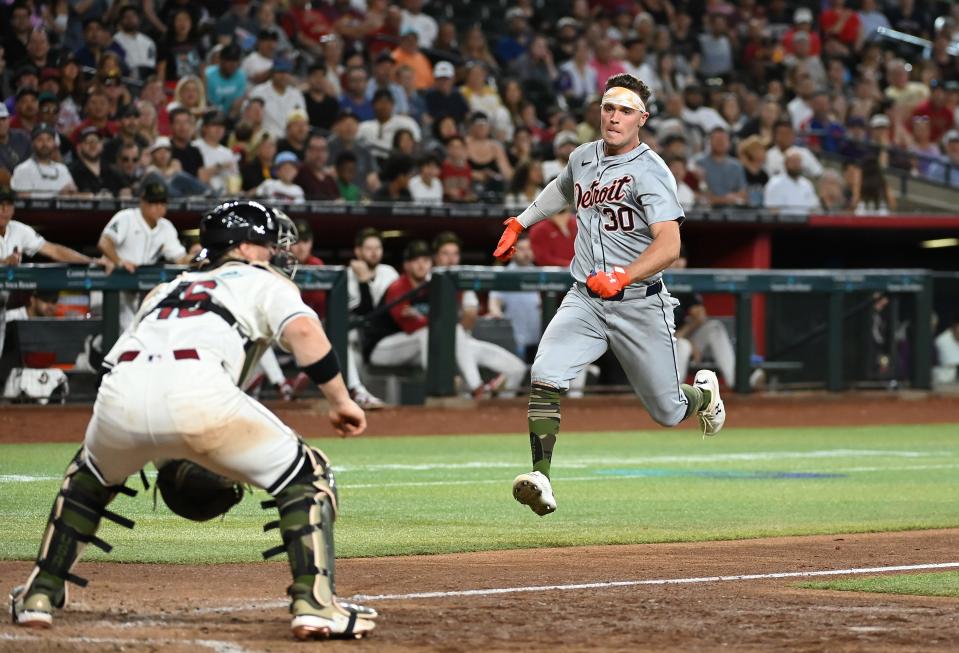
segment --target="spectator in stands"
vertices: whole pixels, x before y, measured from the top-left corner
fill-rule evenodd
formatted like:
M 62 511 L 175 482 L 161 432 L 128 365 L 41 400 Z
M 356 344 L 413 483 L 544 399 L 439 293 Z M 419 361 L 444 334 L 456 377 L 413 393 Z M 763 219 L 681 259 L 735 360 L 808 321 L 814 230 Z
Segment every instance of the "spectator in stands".
M 114 169 L 120 180 L 120 190 L 119 197 L 126 199 L 138 196 L 140 184 L 144 174 L 144 168 L 142 164 L 142 149 L 134 142 L 123 145 L 112 162 L 103 157 Z
M 626 71 L 622 61 L 615 56 L 614 51 L 614 44 L 607 38 L 600 38 L 594 42 L 593 58 L 590 65 L 595 70 L 597 85 L 593 92 L 601 96 L 605 89 L 605 80 L 612 76 L 623 73 Z
M 718 12 L 713 12 L 708 18 L 709 32 L 704 32 L 699 35 L 700 50 L 702 54 L 702 58 L 699 69 L 701 75 L 705 77 L 721 77 L 729 75 L 733 71 L 734 63 L 734 47 L 729 31 L 729 26 L 726 16 Z
M 425 92 L 424 97 L 428 113 L 434 121 L 446 116 L 452 116 L 458 124 L 463 122 L 469 110 L 469 106 L 461 93 L 454 85 L 455 69 L 452 63 L 445 61 L 440 61 L 433 67 L 434 82 L 433 87 Z
M 42 75 L 44 70 L 56 65 L 57 53 L 52 50 L 48 33 L 46 29 L 41 27 L 33 30 L 30 35 L 27 44 L 27 62 L 37 68 Z
M 122 58 L 124 54 L 121 47 L 112 41 L 112 33 L 105 28 L 102 22 L 102 16 L 92 16 L 83 22 L 83 46 L 74 51 L 79 65 L 86 68 L 97 68 L 108 51 Z
M 880 163 L 878 157 L 869 157 L 862 162 L 861 186 L 857 195 L 859 201 L 855 208 L 856 214 L 865 214 L 869 213 L 884 215 L 896 210 L 896 200 L 891 187 L 887 182 Z
M 468 64 L 466 75 L 466 81 L 462 88 L 462 93 L 472 112 L 485 114 L 492 123 L 492 130 L 496 137 L 508 141 L 512 134 L 513 125 L 509 113 L 503 105 L 498 93 L 489 83 L 487 67 L 482 62 L 473 61 Z
M 576 39 L 572 58 L 560 64 L 558 73 L 557 88 L 563 95 L 571 106 L 576 107 L 582 106 L 588 97 L 594 94 L 599 86 L 596 69 L 591 65 L 591 52 L 588 41 L 584 36 Z
M 28 3 L 13 3 L 9 9 L 9 24 L 2 35 L 2 45 L 6 62 L 11 69 L 18 67 L 25 63 L 28 56 L 27 51 L 27 46 L 33 27 L 31 23 L 31 11 Z
M 70 172 L 66 165 L 53 159 L 56 149 L 56 132 L 53 126 L 41 123 L 32 130 L 32 156 L 15 167 L 11 179 L 11 188 L 22 196 L 45 197 L 74 194 L 77 189 Z
M 804 176 L 814 179 L 822 175 L 823 167 L 816 156 L 806 148 L 796 144 L 795 132 L 791 123 L 785 120 L 778 122 L 775 126 L 773 134 L 773 145 L 767 151 L 765 161 L 765 169 L 770 178 L 785 171 L 784 161 L 786 151 L 795 148 L 802 158 L 803 166 L 802 172 Z
M 285 134 L 278 142 L 277 147 L 279 151 L 289 151 L 294 153 L 302 161 L 305 154 L 305 151 L 310 133 L 310 126 L 306 112 L 301 110 L 294 110 L 287 116 Z
M 820 204 L 825 212 L 840 212 L 847 211 L 851 208 L 849 194 L 844 184 L 842 176 L 834 170 L 829 169 L 823 172 L 818 181 L 818 186 L 817 190 Z
M 197 76 L 201 75 L 205 51 L 196 29 L 197 25 L 190 11 L 185 8 L 178 8 L 173 11 L 164 42 L 160 45 L 157 64 L 157 73 L 160 78 L 166 81 L 181 79 L 188 76 Z
M 461 52 L 462 56 L 461 59 L 466 62 L 480 62 L 487 70 L 494 71 L 499 71 L 499 65 L 492 53 L 489 47 L 484 30 L 480 24 L 474 24 L 466 30 L 463 36 L 463 44 Z
M 347 112 L 355 115 L 359 121 L 372 120 L 374 116 L 372 103 L 367 94 L 367 71 L 361 66 L 352 66 L 346 71 L 343 92 L 340 98 L 340 104 L 341 112 Z
M 309 123 L 313 128 L 321 130 L 325 133 L 329 132 L 339 111 L 339 102 L 326 74 L 326 65 L 322 63 L 314 63 L 309 67 L 307 77 L 307 86 L 304 95 Z
M 138 122 L 140 118 L 140 111 L 133 103 L 122 108 L 118 117 L 119 128 L 115 136 L 104 143 L 103 159 L 111 164 L 116 161 L 120 149 L 131 144 L 136 144 L 141 151 L 154 141 L 149 141 L 138 132 Z
M 273 68 L 273 63 L 277 53 L 278 32 L 275 28 L 261 27 L 258 33 L 255 49 L 245 56 L 241 65 L 241 69 L 250 84 L 260 84 L 268 81 Z
M 414 72 L 412 68 L 406 65 L 396 68 L 396 74 L 397 82 L 406 95 L 407 105 L 405 113 L 419 125 L 429 125 L 431 122 L 431 117 L 428 112 L 425 99 L 425 91 L 417 88 L 415 82 Z
M 196 130 L 196 122 L 194 116 L 186 109 L 181 107 L 174 109 L 170 112 L 171 128 L 171 151 L 173 158 L 180 162 L 182 171 L 196 178 L 205 184 L 209 181 L 215 170 L 205 168 L 202 152 L 193 144 Z
M 365 91 L 366 97 L 372 99 L 375 93 L 382 89 L 390 92 L 394 102 L 394 108 L 397 114 L 409 115 L 409 105 L 406 90 L 396 82 L 396 72 L 393 58 L 389 51 L 381 51 L 374 60 L 373 73 L 369 80 Z
M 910 153 L 914 155 L 912 169 L 914 173 L 923 176 L 927 176 L 931 165 L 942 158 L 942 153 L 937 143 L 933 142 L 931 138 L 931 124 L 929 119 L 922 115 L 915 115 L 912 119 L 911 126 L 914 143 L 909 149 Z
M 432 70 L 433 66 L 428 57 L 419 50 L 418 37 L 416 32 L 411 28 L 407 28 L 401 35 L 398 47 L 392 51 L 392 57 L 397 66 L 408 66 L 413 70 L 415 83 L 415 87 L 419 90 L 424 90 L 430 88 L 434 82 Z
M 295 184 L 294 180 L 299 172 L 299 160 L 294 152 L 280 151 L 273 160 L 272 178 L 265 180 L 253 190 L 252 195 L 258 197 L 291 202 L 302 202 L 305 198 L 304 190 L 299 185 Z
M 729 155 L 730 139 L 728 132 L 724 127 L 717 126 L 710 132 L 709 141 L 710 147 L 709 152 L 703 154 L 694 159 L 694 167 L 705 185 L 703 195 L 707 204 L 712 207 L 741 206 L 746 204 L 746 179 L 744 169 L 738 161 Z
M 950 130 L 943 138 L 945 149 L 945 160 L 931 163 L 926 174 L 927 178 L 959 188 L 959 131 L 955 130 Z
M 304 157 L 304 162 L 293 182 L 304 190 L 305 198 L 311 200 L 331 201 L 339 198 L 338 188 L 335 179 L 327 170 L 329 148 L 326 138 L 318 133 L 314 133 L 309 136 Z
M 683 98 L 679 103 L 681 110 L 679 116 L 686 124 L 695 126 L 703 133 L 709 134 L 717 128 L 729 129 L 729 125 L 715 109 L 705 103 L 705 96 L 703 88 L 697 85 L 690 85 L 685 88 Z M 672 104 L 676 103 L 675 99 Z
M 15 266 L 20 264 L 24 257 L 32 257 L 39 254 L 55 262 L 89 264 L 95 264 L 104 266 L 108 274 L 113 271 L 112 263 L 104 259 L 94 259 L 65 246 L 48 241 L 38 234 L 32 227 L 13 219 L 15 211 L 13 191 L 9 188 L 0 186 L 0 266 Z
M 886 78 L 888 85 L 883 92 L 885 96 L 907 111 L 911 111 L 914 107 L 927 99 L 930 94 L 930 88 L 923 83 L 909 80 L 909 73 L 911 66 L 907 67 L 906 61 L 897 58 L 890 61 L 886 64 Z
M 186 264 L 191 258 L 179 240 L 175 227 L 165 217 L 168 196 L 166 187 L 161 183 L 145 183 L 138 208 L 123 209 L 114 215 L 102 231 L 97 247 L 113 265 L 133 274 L 139 266 L 156 264 L 163 260 L 172 263 Z M 120 329 L 125 329 L 133 319 L 137 301 L 135 292 L 122 291 L 120 295 Z
M 160 136 L 148 150 L 150 160 L 144 172 L 144 181 L 148 183 L 153 180 L 164 184 L 170 197 L 184 197 L 205 195 L 209 192 L 209 188 L 195 177 L 183 171 L 181 163 L 172 157 L 172 144 L 168 137 Z
M 541 266 L 555 266 L 568 267 L 573 258 L 574 254 L 574 243 L 577 232 L 576 214 L 567 210 L 556 214 L 545 220 L 536 223 L 529 231 L 530 240 L 536 265 Z
M 394 135 L 400 130 L 408 130 L 413 136 L 414 140 L 418 142 L 421 137 L 420 129 L 414 120 L 408 116 L 395 114 L 393 94 L 387 89 L 380 89 L 375 92 L 372 101 L 374 118 L 370 120 L 361 122 L 358 127 L 357 138 L 375 148 L 375 153 L 378 158 L 386 158 L 391 151 Z
M 844 127 L 832 118 L 830 107 L 830 97 L 826 91 L 821 90 L 814 93 L 809 104 L 813 114 L 801 125 L 800 130 L 804 135 L 804 139 L 811 150 L 817 152 L 838 153 L 844 134 Z
M 390 203 L 397 202 L 409 202 L 413 200 L 408 187 L 414 171 L 414 163 L 411 157 L 401 154 L 389 156 L 382 166 L 381 176 L 383 183 L 380 187 L 372 196 L 373 201 Z
M 375 192 L 379 187 L 380 183 L 377 163 L 373 155 L 365 144 L 357 139 L 359 122 L 356 114 L 344 111 L 339 114 L 333 129 L 333 135 L 328 142 L 331 158 L 336 161 L 341 153 L 346 152 L 353 154 L 356 166 L 357 182 L 364 192 Z
M 552 100 L 554 83 L 558 76 L 558 71 L 552 57 L 552 53 L 545 37 L 537 34 L 530 42 L 527 51 L 522 54 L 510 63 L 508 67 L 512 74 L 522 82 L 527 96 L 530 100 L 535 102 Z
M 413 133 L 407 129 L 399 129 L 394 133 L 390 155 L 403 154 L 411 157 L 415 159 L 419 152 L 418 144 L 414 139 Z
M 252 159 L 241 166 L 242 190 L 247 191 L 252 190 L 265 180 L 272 178 L 272 171 L 273 161 L 278 151 L 276 142 L 269 134 L 263 133 L 254 150 Z
M 742 140 L 737 148 L 738 158 L 744 169 L 747 187 L 747 205 L 753 207 L 759 207 L 763 205 L 763 195 L 764 189 L 769 180 L 769 176 L 764 168 L 766 154 L 766 150 L 758 136 L 754 135 Z
M 785 171 L 772 177 L 765 187 L 762 204 L 765 208 L 783 213 L 806 213 L 819 209 L 820 205 L 817 193 L 812 183 L 802 175 L 802 153 L 790 148 L 786 153 L 784 163 Z
M 523 210 L 533 202 L 544 186 L 544 177 L 542 164 L 535 160 L 530 160 L 519 164 L 515 170 L 504 203 L 510 208 Z
M 490 291 L 488 302 L 488 317 L 509 320 L 517 348 L 515 353 L 528 364 L 532 362 L 542 335 L 542 313 L 540 291 Z M 522 233 L 516 243 L 516 250 L 506 269 L 530 269 L 536 267 L 533 262 L 533 253 L 528 234 Z
M 226 116 L 218 111 L 212 111 L 204 117 L 201 129 L 201 138 L 194 140 L 192 144 L 200 153 L 202 157 L 202 169 L 209 172 L 209 178 L 207 182 L 213 192 L 217 195 L 237 193 L 241 187 L 241 182 L 236 154 L 222 144 L 227 123 Z
M 26 132 L 32 132 L 33 128 L 39 124 L 39 93 L 35 88 L 29 87 L 23 87 L 18 90 L 15 97 L 14 114 L 11 124 L 12 128 L 20 129 Z
M 490 123 L 487 115 L 480 112 L 476 112 L 470 116 L 468 132 L 465 141 L 468 159 L 471 170 L 474 187 L 479 195 L 502 193 L 512 177 L 513 172 L 501 143 L 493 139 L 490 132 Z
M 286 59 L 279 59 L 274 62 L 272 74 L 270 80 L 254 87 L 250 92 L 250 97 L 260 97 L 264 103 L 264 129 L 277 139 L 282 138 L 285 131 L 288 116 L 296 110 L 306 112 L 306 102 L 302 92 L 292 84 L 292 62 Z
M 665 160 L 677 183 L 677 196 L 680 204 L 684 210 L 688 211 L 696 207 L 696 197 L 695 193 L 685 180 L 688 175 L 686 160 L 683 156 L 671 156 Z
M 798 129 L 812 116 L 813 112 L 811 105 L 811 100 L 817 90 L 815 83 L 809 75 L 800 71 L 798 74 L 796 95 L 786 106 L 789 117 L 794 129 Z
M 931 93 L 928 98 L 918 103 L 912 111 L 912 117 L 927 117 L 929 121 L 931 141 L 939 142 L 947 131 L 953 128 L 954 122 L 954 112 L 946 103 L 947 98 L 943 82 L 934 78 L 930 83 Z
M 756 135 L 765 147 L 769 148 L 774 143 L 774 130 L 776 125 L 781 119 L 783 115 L 782 108 L 778 100 L 770 96 L 765 96 L 762 101 L 757 116 L 748 119 L 739 133 L 740 138 L 746 138 Z
M 355 153 L 347 150 L 339 153 L 335 160 L 335 171 L 340 199 L 350 203 L 355 203 L 360 201 L 364 196 L 364 192 L 356 182 L 358 175 L 358 161 Z
M 420 48 L 432 48 L 439 31 L 439 27 L 435 19 L 431 16 L 422 12 L 423 0 L 403 0 L 402 19 L 402 25 L 401 30 L 412 29 L 417 35 Z
M 793 17 L 794 26 L 789 29 L 783 37 L 783 46 L 787 54 L 795 54 L 795 49 L 794 42 L 797 36 L 801 34 L 808 38 L 810 47 L 809 51 L 812 56 L 819 56 L 821 51 L 821 41 L 817 30 L 813 30 L 813 15 L 811 9 L 804 7 L 800 7 L 795 10 Z
M 119 128 L 116 122 L 110 120 L 110 99 L 101 88 L 95 88 L 90 91 L 84 104 L 83 114 L 84 118 L 75 128 L 70 138 L 75 142 L 81 130 L 86 127 L 91 126 L 96 127 L 104 137 L 111 137 L 115 135 Z
M 9 111 L 4 103 L 0 102 L 0 187 L 9 185 L 11 175 L 18 164 L 27 159 L 31 154 L 31 140 L 28 133 L 20 129 L 12 128 Z
M 552 147 L 555 158 L 551 160 L 546 161 L 542 164 L 543 180 L 544 184 L 553 180 L 567 166 L 571 153 L 581 144 L 577 135 L 574 131 L 560 131 L 555 136 L 552 143 Z
M 227 11 L 217 19 L 214 26 L 214 33 L 219 44 L 226 45 L 242 34 L 251 34 L 257 31 L 258 23 L 250 14 L 250 2 L 246 0 L 233 0 Z
M 119 45 L 124 54 L 124 61 L 133 75 L 139 79 L 143 79 L 155 69 L 157 64 L 157 50 L 154 40 L 147 35 L 140 31 L 140 16 L 139 9 L 134 5 L 128 4 L 121 7 L 118 18 L 117 31 L 113 36 L 113 41 Z
M 247 81 L 246 74 L 240 68 L 242 53 L 239 46 L 231 42 L 220 51 L 219 64 L 208 66 L 205 71 L 207 94 L 209 104 L 233 119 L 238 116 L 247 90 Z
M 863 43 L 870 42 L 878 38 L 878 28 L 889 28 L 889 22 L 885 14 L 878 9 L 878 0 L 861 0 L 860 5 L 859 18 L 862 26 L 860 31 L 859 42 L 856 49 L 861 49 Z
M 443 197 L 443 185 L 439 177 L 440 173 L 440 159 L 434 154 L 428 153 L 420 157 L 417 174 L 410 179 L 409 190 L 413 201 L 418 204 L 438 205 L 442 203 Z
M 471 166 L 467 158 L 467 151 L 464 139 L 459 136 L 453 136 L 446 141 L 446 158 L 441 167 L 441 178 L 444 189 L 444 199 L 449 202 L 476 202 L 477 196 L 473 189 L 473 175 Z
M 264 136 L 269 136 L 263 127 L 263 100 L 259 98 L 249 98 L 244 102 L 240 120 L 236 125 L 228 141 L 228 146 L 232 149 L 241 151 L 244 159 L 248 161 L 252 160 L 255 151 Z
M 512 7 L 506 11 L 507 30 L 505 34 L 497 40 L 493 52 L 498 63 L 505 68 L 525 53 L 534 35 L 533 31 L 530 29 L 526 12 L 521 7 Z
M 108 197 L 119 195 L 122 185 L 122 181 L 110 164 L 102 159 L 103 145 L 102 139 L 98 130 L 93 126 L 85 128 L 81 131 L 77 145 L 77 156 L 69 167 L 70 174 L 79 193 L 90 194 L 96 196 L 103 195 Z
M 793 43 L 793 53 L 787 56 L 785 63 L 791 73 L 808 76 L 816 88 L 825 89 L 828 82 L 827 74 L 822 61 L 818 55 L 812 54 L 809 35 L 804 32 L 800 32 L 795 35 Z

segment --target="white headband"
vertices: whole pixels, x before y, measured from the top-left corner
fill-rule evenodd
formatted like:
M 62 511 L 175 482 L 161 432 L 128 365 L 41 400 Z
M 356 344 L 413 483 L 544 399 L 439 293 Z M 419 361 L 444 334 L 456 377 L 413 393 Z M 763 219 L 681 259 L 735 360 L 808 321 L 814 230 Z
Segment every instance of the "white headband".
M 609 103 L 618 105 L 628 107 L 643 113 L 647 111 L 645 104 L 637 93 L 630 89 L 623 87 L 612 87 L 604 93 L 602 100 L 603 105 Z

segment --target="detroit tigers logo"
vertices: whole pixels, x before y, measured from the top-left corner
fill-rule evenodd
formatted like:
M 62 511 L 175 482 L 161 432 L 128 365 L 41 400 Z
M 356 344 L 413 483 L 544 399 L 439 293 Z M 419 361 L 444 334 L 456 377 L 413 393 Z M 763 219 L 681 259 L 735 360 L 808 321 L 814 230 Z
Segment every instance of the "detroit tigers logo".
M 594 179 L 585 192 L 578 182 L 574 188 L 577 209 L 586 209 L 609 202 L 616 202 L 625 199 L 626 195 L 624 189 L 625 185 L 631 181 L 631 176 L 624 175 L 599 188 L 599 180 Z M 607 231 L 633 231 L 635 223 L 632 209 L 626 206 L 619 207 L 618 210 L 608 206 L 603 206 L 601 211 L 608 221 L 603 223 L 603 228 Z
M 631 180 L 631 176 L 625 175 L 599 188 L 599 179 L 594 179 L 585 191 L 579 183 L 575 184 L 574 189 L 577 208 L 587 209 L 595 205 L 615 201 L 619 201 L 625 198 L 624 186 Z

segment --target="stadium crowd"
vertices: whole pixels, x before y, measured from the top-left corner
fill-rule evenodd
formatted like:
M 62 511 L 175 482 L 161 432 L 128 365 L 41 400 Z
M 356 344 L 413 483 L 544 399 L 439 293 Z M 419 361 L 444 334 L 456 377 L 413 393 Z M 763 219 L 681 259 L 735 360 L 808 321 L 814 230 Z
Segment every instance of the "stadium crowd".
M 951 46 L 959 34 L 959 4 L 912 0 L 730 1 L 722 0 L 488 0 L 483 2 L 423 0 L 213 0 L 201 3 L 184 0 L 0 0 L 0 185 L 19 197 L 55 196 L 140 198 L 140 215 L 156 215 L 148 226 L 159 235 L 166 198 L 247 196 L 292 203 L 310 199 L 343 202 L 500 203 L 520 211 L 560 172 L 576 146 L 599 138 L 600 96 L 607 77 L 628 71 L 649 86 L 651 118 L 641 134 L 673 170 L 684 208 L 762 208 L 781 211 L 885 212 L 896 208 L 885 174 L 890 169 L 959 188 L 959 71 Z M 520 264 L 567 265 L 576 228 L 572 214 L 562 214 L 531 229 L 529 251 Z M 118 232 L 105 231 L 99 248 L 108 267 L 157 263 L 125 257 Z M 526 324 L 515 333 L 519 357 L 525 358 L 535 326 Z M 928 40 L 925 50 L 888 36 L 889 30 Z M 168 242 L 159 253 L 170 261 L 184 259 L 181 249 Z M 498 297 L 490 307 L 500 315 L 521 300 Z M 425 244 L 404 252 L 404 261 L 425 257 Z M 25 251 L 7 248 L 5 258 L 15 263 Z M 513 386 L 514 369 L 504 370 Z
M 4 27 L 0 65 L 0 185 L 10 185 L 18 195 L 138 196 L 144 182 L 161 180 L 172 197 L 245 195 L 282 200 L 501 202 L 522 207 L 560 170 L 574 147 L 597 137 L 600 89 L 610 75 L 628 71 L 648 83 L 653 113 L 642 138 L 663 155 L 677 177 L 684 205 L 832 211 L 892 210 L 896 204 L 882 173 L 890 167 L 959 187 L 959 71 L 949 50 L 959 23 L 959 5 L 909 0 L 826 0 L 804 3 L 709 0 L 602 0 L 426 3 L 422 0 L 230 1 L 15 0 L 0 3 L 0 22 Z M 883 28 L 930 40 L 926 51 L 882 37 Z M 841 163 L 824 168 L 824 157 Z

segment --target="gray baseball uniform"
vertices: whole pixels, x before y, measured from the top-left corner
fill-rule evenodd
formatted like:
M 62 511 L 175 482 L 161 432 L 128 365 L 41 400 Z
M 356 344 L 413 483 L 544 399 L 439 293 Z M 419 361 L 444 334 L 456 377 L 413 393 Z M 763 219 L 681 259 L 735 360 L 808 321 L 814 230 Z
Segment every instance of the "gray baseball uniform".
M 604 300 L 590 295 L 585 283 L 590 274 L 627 266 L 653 242 L 650 224 L 686 218 L 677 198 L 676 181 L 662 159 L 645 144 L 622 155 L 606 156 L 602 140 L 578 147 L 570 157 L 568 165 L 518 219 L 525 227 L 556 213 L 568 205 L 575 206 L 578 227 L 571 270 L 575 282 L 542 337 L 531 372 L 532 383 L 543 383 L 565 391 L 579 372 L 611 348 L 622 365 L 636 393 L 656 422 L 670 426 L 678 423 L 686 416 L 688 401 L 680 388 L 674 340 L 673 301 L 658 274 L 626 288 L 622 300 Z

